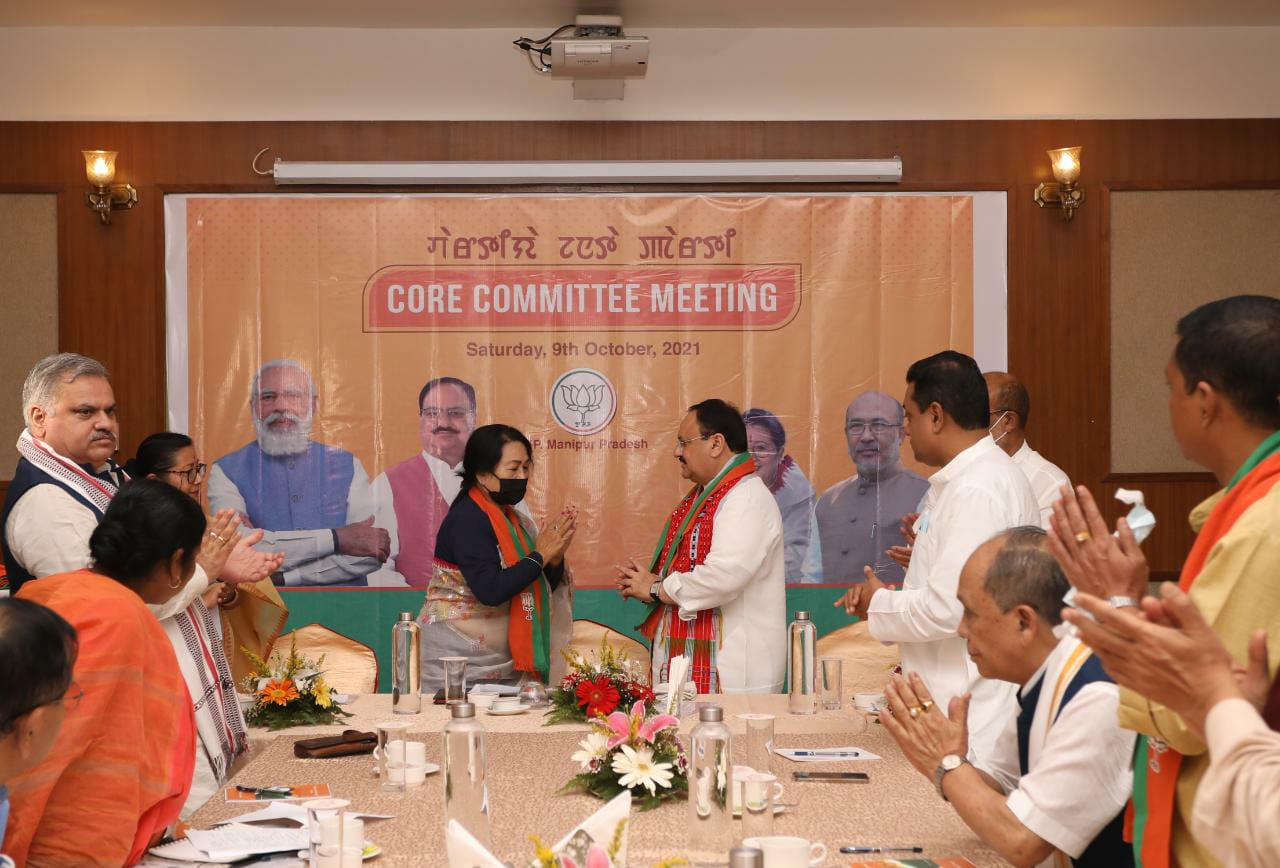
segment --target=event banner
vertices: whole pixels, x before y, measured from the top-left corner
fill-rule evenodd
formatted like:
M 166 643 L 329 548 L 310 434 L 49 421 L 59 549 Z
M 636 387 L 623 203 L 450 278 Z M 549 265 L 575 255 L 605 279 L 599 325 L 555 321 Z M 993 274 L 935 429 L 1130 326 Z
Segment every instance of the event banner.
M 975 289 L 975 248 L 993 247 L 975 228 L 975 200 L 987 195 L 825 195 L 189 196 L 167 197 L 171 422 L 191 434 L 211 470 L 207 489 L 211 508 L 234 507 L 287 558 L 277 581 L 291 588 L 425 588 L 431 575 L 436 532 L 459 485 L 457 472 L 467 437 L 478 425 L 500 422 L 519 428 L 533 444 L 533 467 L 524 507 L 538 523 L 576 504 L 579 529 L 567 556 L 579 587 L 610 587 L 624 558 L 647 559 L 669 513 L 688 488 L 676 459 L 676 429 L 691 403 L 721 397 L 743 410 L 756 472 L 775 495 L 783 523 L 788 582 L 838 585 L 861 580 L 866 565 L 892 583 L 903 577 L 884 549 L 900 542 L 900 519 L 917 508 L 931 469 L 916 464 L 903 437 L 901 405 L 909 363 L 945 348 L 975 352 L 975 316 L 999 319 L 987 357 L 1004 358 L 1003 200 L 999 220 L 991 279 Z

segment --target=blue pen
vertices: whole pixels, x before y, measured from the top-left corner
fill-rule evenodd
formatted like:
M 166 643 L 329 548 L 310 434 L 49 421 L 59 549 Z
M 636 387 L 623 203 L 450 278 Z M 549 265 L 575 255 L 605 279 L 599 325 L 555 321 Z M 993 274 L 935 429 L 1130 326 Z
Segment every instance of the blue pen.
M 811 751 L 797 750 L 792 752 L 795 756 L 814 757 L 857 757 L 861 756 L 861 751 L 833 751 L 817 750 Z

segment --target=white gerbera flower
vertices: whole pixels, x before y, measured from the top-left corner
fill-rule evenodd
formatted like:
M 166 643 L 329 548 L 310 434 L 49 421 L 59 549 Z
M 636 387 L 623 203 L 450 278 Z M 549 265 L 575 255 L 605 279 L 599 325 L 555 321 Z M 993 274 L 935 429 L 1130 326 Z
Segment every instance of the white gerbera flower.
M 669 788 L 672 780 L 671 763 L 655 763 L 652 750 L 646 747 L 636 749 L 623 744 L 613 758 L 612 765 L 613 771 L 621 775 L 619 782 L 630 789 L 642 784 L 653 795 L 657 787 Z
M 589 771 L 594 762 L 604 757 L 607 751 L 607 738 L 604 734 L 597 732 L 591 732 L 584 741 L 578 742 L 581 749 L 572 755 L 571 759 L 580 764 L 582 771 Z

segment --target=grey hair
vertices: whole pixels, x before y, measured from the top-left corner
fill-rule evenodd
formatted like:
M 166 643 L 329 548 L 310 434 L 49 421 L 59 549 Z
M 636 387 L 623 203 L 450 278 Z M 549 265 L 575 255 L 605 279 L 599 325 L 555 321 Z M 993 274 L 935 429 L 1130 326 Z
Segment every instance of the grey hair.
M 111 378 L 106 368 L 97 360 L 75 353 L 58 353 L 46 357 L 35 364 L 25 379 L 22 391 L 22 408 L 24 425 L 29 423 L 31 410 L 37 407 L 48 410 L 54 402 L 62 385 L 68 384 L 82 377 L 100 377 L 110 382 Z
M 316 391 L 314 379 L 308 370 L 300 363 L 294 360 L 281 358 L 269 361 L 263 364 L 255 374 L 252 383 L 250 401 L 256 401 L 259 395 L 260 378 L 268 371 L 279 368 L 289 368 L 301 372 L 306 378 L 312 400 L 316 397 Z
M 1047 550 L 1047 533 L 1037 526 L 1021 526 L 1002 531 L 991 539 L 1004 541 L 985 577 L 984 587 L 1003 614 L 1018 605 L 1029 605 L 1049 625 L 1056 626 L 1062 622 L 1061 613 L 1063 598 L 1069 588 L 1069 583 L 1061 567 Z

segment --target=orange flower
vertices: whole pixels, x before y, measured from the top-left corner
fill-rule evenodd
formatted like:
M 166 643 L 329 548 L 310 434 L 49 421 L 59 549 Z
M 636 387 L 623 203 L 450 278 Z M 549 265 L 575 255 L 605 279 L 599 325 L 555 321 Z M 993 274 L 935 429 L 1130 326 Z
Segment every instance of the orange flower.
M 273 703 L 283 706 L 294 700 L 298 699 L 299 695 L 293 682 L 289 679 L 270 681 L 258 692 L 265 702 Z

